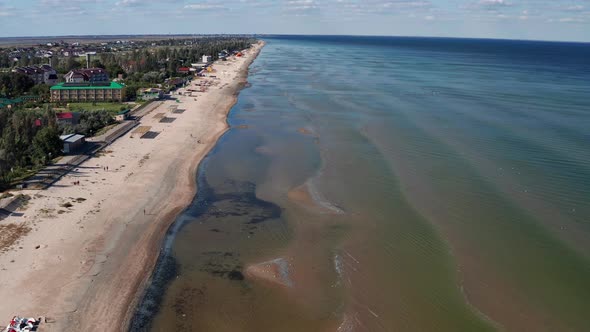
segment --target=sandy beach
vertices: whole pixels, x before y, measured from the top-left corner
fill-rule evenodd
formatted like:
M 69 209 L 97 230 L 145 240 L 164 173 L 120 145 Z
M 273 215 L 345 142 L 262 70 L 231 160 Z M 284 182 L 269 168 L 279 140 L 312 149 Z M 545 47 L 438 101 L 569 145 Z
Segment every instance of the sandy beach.
M 4 299 L 0 305 L 0 325 L 7 323 L 13 315 L 49 318 L 41 327 L 40 331 L 101 331 L 126 330 L 133 311 L 156 262 L 161 243 L 166 231 L 175 218 L 192 200 L 197 190 L 195 178 L 198 164 L 213 147 L 218 139 L 228 128 L 226 117 L 246 82 L 248 68 L 264 44 L 260 42 L 245 52 L 243 57 L 215 63 L 213 77 L 198 78 L 180 92 L 190 89 L 199 90 L 199 82 L 209 82 L 208 90 L 187 96 L 173 95 L 181 101 L 166 100 L 156 109 L 142 117 L 139 126 L 119 139 L 100 154 L 90 159 L 46 190 L 25 190 L 14 192 L 29 195 L 31 199 L 23 210 L 0 221 L 0 225 L 13 225 L 29 231 L 8 247 L 0 253 L 0 298 Z M 153 138 L 140 138 L 142 129 L 148 130 Z

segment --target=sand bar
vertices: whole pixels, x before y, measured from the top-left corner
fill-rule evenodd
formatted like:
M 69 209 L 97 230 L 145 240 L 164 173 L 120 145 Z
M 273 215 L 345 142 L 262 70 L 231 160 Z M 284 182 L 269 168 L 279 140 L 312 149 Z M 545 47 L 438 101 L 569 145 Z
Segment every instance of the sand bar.
M 200 93 L 198 99 L 190 96 L 178 96 L 180 103 L 169 100 L 141 119 L 140 126 L 149 127 L 150 136 L 128 133 L 109 146 L 106 152 L 90 159 L 49 188 L 41 191 L 27 190 L 21 192 L 32 197 L 24 211 L 1 220 L 0 225 L 26 225 L 32 229 L 5 252 L 0 253 L 0 298 L 4 299 L 0 305 L 0 325 L 16 314 L 35 317 L 50 317 L 52 322 L 42 324 L 41 331 L 104 331 L 125 330 L 138 300 L 154 266 L 165 232 L 178 214 L 190 203 L 196 192 L 195 176 L 198 164 L 228 127 L 225 117 L 236 101 L 238 92 L 246 84 L 247 70 L 264 44 L 260 43 L 245 52 L 244 57 L 216 63 L 216 78 L 205 77 L 194 81 L 189 88 L 193 89 L 203 81 L 219 87 Z M 153 115 L 163 113 L 175 120 L 162 122 Z M 170 106 L 178 106 L 182 113 L 168 113 Z

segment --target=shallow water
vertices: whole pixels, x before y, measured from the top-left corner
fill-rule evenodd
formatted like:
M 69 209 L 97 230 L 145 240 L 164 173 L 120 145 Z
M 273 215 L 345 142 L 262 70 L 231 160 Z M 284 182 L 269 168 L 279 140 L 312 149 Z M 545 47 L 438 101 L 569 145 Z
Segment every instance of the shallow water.
M 286 37 L 271 39 L 251 68 L 250 87 L 242 91 L 229 119 L 231 126 L 248 125 L 247 129 L 232 129 L 224 136 L 199 169 L 199 194 L 171 230 L 154 281 L 136 315 L 132 330 L 169 331 L 478 331 L 501 329 L 513 331 L 590 331 L 586 312 L 590 297 L 590 104 L 587 97 L 590 86 L 590 45 L 584 44 L 414 38 Z

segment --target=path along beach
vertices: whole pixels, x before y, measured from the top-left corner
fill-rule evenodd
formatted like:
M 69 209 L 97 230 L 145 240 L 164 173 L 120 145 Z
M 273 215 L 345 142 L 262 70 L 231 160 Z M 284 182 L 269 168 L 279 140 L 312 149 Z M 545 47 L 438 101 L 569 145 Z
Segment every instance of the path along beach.
M 195 180 L 197 166 L 228 128 L 226 117 L 247 79 L 248 68 L 265 44 L 261 41 L 245 52 L 243 57 L 215 63 L 215 78 L 206 77 L 193 80 L 191 87 L 207 79 L 211 84 L 207 91 L 195 93 L 191 96 L 176 96 L 180 102 L 167 100 L 140 120 L 139 128 L 149 128 L 151 139 L 143 138 L 133 130 L 46 190 L 21 190 L 32 198 L 23 210 L 0 221 L 1 225 L 16 225 L 22 228 L 20 239 L 0 252 L 0 298 L 5 299 L 0 306 L 0 320 L 8 322 L 13 315 L 50 318 L 48 323 L 42 323 L 41 331 L 96 331 L 125 330 L 146 283 L 155 265 L 163 238 L 169 226 L 194 197 L 197 189 Z

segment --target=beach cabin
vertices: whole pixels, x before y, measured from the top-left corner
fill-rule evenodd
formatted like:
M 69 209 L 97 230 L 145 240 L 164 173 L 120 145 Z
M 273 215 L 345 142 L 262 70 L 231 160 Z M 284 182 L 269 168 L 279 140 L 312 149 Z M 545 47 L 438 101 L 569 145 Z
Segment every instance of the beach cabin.
M 128 108 L 127 110 L 123 110 L 118 112 L 115 117 L 115 120 L 118 121 L 123 121 L 128 119 L 130 115 L 130 111 Z
M 69 135 L 64 135 L 60 136 L 61 141 L 62 139 L 63 145 L 63 153 L 66 154 L 72 153 L 76 151 L 82 147 L 85 143 L 85 136 L 78 134 L 67 134 Z
M 138 93 L 138 97 L 143 100 L 153 100 L 162 99 L 164 96 L 164 92 L 162 89 L 154 88 L 147 88 L 145 89 L 140 89 Z

